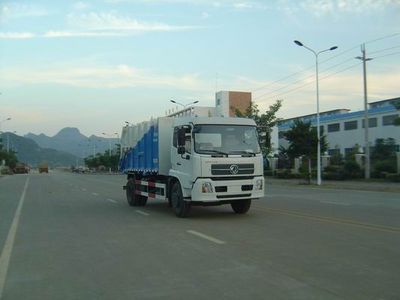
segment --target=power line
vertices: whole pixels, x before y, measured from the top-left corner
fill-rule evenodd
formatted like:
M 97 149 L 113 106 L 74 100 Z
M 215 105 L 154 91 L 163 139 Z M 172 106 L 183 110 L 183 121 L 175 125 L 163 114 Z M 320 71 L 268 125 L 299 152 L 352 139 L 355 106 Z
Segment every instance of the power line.
M 313 82 L 309 82 L 302 85 L 282 93 L 279 93 L 265 98 L 268 99 L 277 98 L 283 95 L 289 94 L 306 86 L 315 83 Z M 345 68 L 338 71 L 325 76 L 319 79 L 319 81 L 321 81 L 328 78 L 333 76 L 339 73 L 345 72 L 346 71 L 359 65 L 361 64 L 359 62 L 357 63 Z
M 264 89 L 273 85 L 277 83 L 287 79 L 311 69 L 315 68 L 314 64 L 300 71 L 296 72 L 284 77 L 272 82 L 260 87 L 253 90 L 251 91 L 253 92 L 260 91 L 258 90 Z M 342 55 L 346 53 L 359 47 L 360 46 L 357 46 L 353 47 L 343 51 L 336 55 L 328 59 L 321 61 L 320 64 L 324 63 Z
M 291 74 L 282 78 L 267 84 L 259 88 L 253 90 L 253 92 L 260 90 L 275 84 L 279 82 L 292 77 L 298 74 L 302 73 L 307 70 L 315 67 L 313 66 L 311 66 L 307 68 L 297 72 Z
M 256 99 L 261 98 L 267 95 L 272 94 L 278 91 L 285 89 L 290 86 L 308 79 L 315 77 L 315 75 L 312 75 L 305 77 L 290 83 L 284 86 L 273 90 L 258 96 L 257 96 L 252 99 Z M 349 61 L 351 61 L 355 58 L 350 58 L 343 61 L 328 68 L 321 72 L 321 74 L 326 73 L 327 71 L 339 66 Z
M 389 47 L 389 48 L 382 49 L 375 51 L 369 52 L 369 54 L 373 54 L 382 52 L 394 49 L 400 48 L 400 45 L 396 45 L 398 46 Z
M 276 98 L 280 96 L 285 95 L 300 89 L 304 87 L 313 83 L 314 82 L 309 82 L 295 88 L 289 90 L 285 92 L 276 94 L 268 97 L 268 99 Z M 340 70 L 327 75 L 319 79 L 321 81 L 331 77 L 337 74 L 344 72 L 357 66 L 361 64 L 362 63 L 357 63 L 350 66 Z M 388 54 L 376 57 L 373 59 L 377 59 L 389 56 L 396 55 L 400 54 L 400 50 L 399 52 L 390 53 Z M 260 98 L 267 95 L 271 94 L 273 93 L 268 93 L 256 98 Z
M 320 80 L 323 80 L 330 77 L 335 75 L 339 73 L 341 73 L 355 67 L 355 66 L 360 65 L 359 61 L 358 63 L 352 65 L 341 70 L 330 74 L 326 76 L 321 78 Z
M 279 82 L 283 81 L 308 70 L 314 68 L 314 66 L 310 66 L 302 70 L 288 75 L 277 80 L 260 87 L 253 90 L 251 91 L 253 92 L 260 91 L 258 90 L 264 89 L 273 85 Z M 321 61 L 320 64 L 321 64 L 336 58 L 355 49 L 359 47 L 359 45 L 355 46 L 347 49 L 342 52 L 338 53 L 338 54 Z M 400 32 L 399 32 L 384 36 L 371 40 L 364 42 L 366 44 L 372 43 L 400 35 Z M 383 51 L 384 49 L 380 50 L 376 50 L 379 51 Z M 388 47 L 387 50 L 389 49 Z M 375 53 L 377 52 L 372 52 Z
M 394 55 L 400 54 L 400 52 L 393 52 L 395 53 L 391 53 L 384 55 L 376 57 L 373 59 L 377 59 L 389 56 Z
M 372 40 L 364 42 L 366 44 L 372 43 L 378 41 L 385 39 L 390 38 L 397 36 L 399 36 L 400 34 L 400 32 L 396 32 L 398 33 L 394 33 L 389 35 L 374 39 L 375 40 Z

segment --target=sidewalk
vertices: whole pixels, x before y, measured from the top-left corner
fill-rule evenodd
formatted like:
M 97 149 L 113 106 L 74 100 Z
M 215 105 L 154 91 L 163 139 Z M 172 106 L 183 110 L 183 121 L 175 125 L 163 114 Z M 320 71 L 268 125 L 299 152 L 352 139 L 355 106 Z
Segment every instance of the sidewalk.
M 369 180 L 371 181 L 357 180 L 348 180 L 342 181 L 326 180 L 322 181 L 321 187 L 317 185 L 315 180 L 312 181 L 311 185 L 308 185 L 304 179 L 278 179 L 270 177 L 265 177 L 266 186 L 271 185 L 307 187 L 317 188 L 336 189 L 361 190 L 366 191 L 392 192 L 400 193 L 400 183 L 392 182 L 388 182 Z

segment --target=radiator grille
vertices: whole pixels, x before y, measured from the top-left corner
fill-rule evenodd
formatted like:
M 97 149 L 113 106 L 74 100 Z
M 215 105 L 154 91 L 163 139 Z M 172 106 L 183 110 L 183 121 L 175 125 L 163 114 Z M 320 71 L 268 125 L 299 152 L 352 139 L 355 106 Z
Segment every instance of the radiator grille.
M 211 167 L 211 174 L 214 175 L 244 175 L 253 174 L 254 172 L 254 164 L 213 164 Z

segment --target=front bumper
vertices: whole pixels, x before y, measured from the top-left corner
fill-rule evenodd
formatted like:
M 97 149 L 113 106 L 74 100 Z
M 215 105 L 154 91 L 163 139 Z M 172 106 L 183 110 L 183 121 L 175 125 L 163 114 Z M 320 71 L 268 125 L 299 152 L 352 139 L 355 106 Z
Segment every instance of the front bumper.
M 225 201 L 247 199 L 251 199 L 260 198 L 264 196 L 264 190 L 265 184 L 263 176 L 257 176 L 251 179 L 229 180 L 213 180 L 209 178 L 201 178 L 197 179 L 193 186 L 191 197 L 191 201 L 208 202 L 212 202 Z M 206 183 L 212 186 L 212 192 L 203 192 L 203 184 Z M 262 188 L 257 190 L 256 189 L 257 183 L 262 182 Z

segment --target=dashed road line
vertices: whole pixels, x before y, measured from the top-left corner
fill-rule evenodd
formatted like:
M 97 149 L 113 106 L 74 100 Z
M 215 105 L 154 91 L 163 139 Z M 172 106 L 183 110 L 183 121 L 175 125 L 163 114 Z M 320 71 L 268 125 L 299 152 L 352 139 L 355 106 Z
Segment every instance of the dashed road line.
M 149 216 L 149 214 L 140 210 L 136 210 L 137 213 L 145 216 Z
M 87 189 L 86 188 L 82 188 L 82 191 L 87 191 Z
M 20 217 L 24 201 L 30 178 L 29 176 L 25 183 L 21 197 L 10 228 L 6 239 L 5 244 L 0 256 L 0 300 L 2 297 L 4 288 L 10 260 L 18 227 Z
M 92 195 L 97 196 L 100 194 L 93 192 Z
M 112 199 L 108 198 L 106 200 L 113 203 L 117 203 L 118 202 Z
M 192 230 L 188 230 L 185 232 L 187 232 L 194 235 L 202 238 L 220 245 L 225 244 L 226 242 L 210 236 L 204 234 L 197 231 Z
M 343 203 L 331 201 L 320 201 L 318 202 L 326 204 L 339 205 L 345 206 L 349 206 L 352 204 L 347 203 Z

